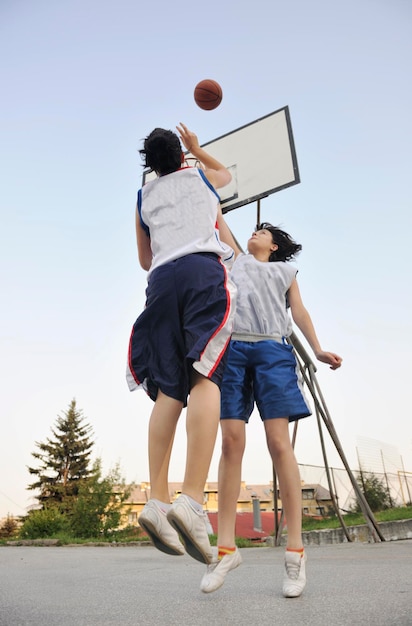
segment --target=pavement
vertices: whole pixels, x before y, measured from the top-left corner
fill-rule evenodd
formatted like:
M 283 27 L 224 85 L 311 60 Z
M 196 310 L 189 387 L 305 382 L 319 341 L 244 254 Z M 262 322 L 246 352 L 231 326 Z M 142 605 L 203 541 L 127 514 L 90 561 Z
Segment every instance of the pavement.
M 0 546 L 0 626 L 211 626 L 247 625 L 308 626 L 412 626 L 412 539 L 377 543 L 348 543 L 307 547 L 307 586 L 301 598 L 285 599 L 281 593 L 284 548 L 257 547 L 241 549 L 243 564 L 228 575 L 222 588 L 211 594 L 200 593 L 199 584 L 206 567 L 186 555 L 173 557 L 163 554 L 151 546 L 116 546 L 100 547 L 82 546 L 52 547 Z

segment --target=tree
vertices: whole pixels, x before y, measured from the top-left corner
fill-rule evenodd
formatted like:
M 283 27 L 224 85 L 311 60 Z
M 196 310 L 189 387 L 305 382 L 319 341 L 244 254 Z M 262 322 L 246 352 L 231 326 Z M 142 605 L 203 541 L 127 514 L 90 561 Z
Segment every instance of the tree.
M 57 506 L 61 512 L 71 510 L 73 501 L 78 495 L 82 481 L 89 479 L 92 474 L 90 467 L 90 455 L 94 443 L 90 438 L 92 434 L 92 429 L 90 425 L 85 423 L 82 412 L 76 408 L 76 401 L 73 399 L 63 417 L 58 416 L 55 428 L 51 428 L 54 438 L 47 438 L 46 443 L 36 442 L 39 452 L 33 452 L 32 456 L 40 462 L 40 467 L 36 468 L 28 467 L 30 474 L 37 476 L 37 480 L 28 486 L 28 489 L 40 491 L 37 497 L 42 507 Z
M 130 494 L 130 487 L 126 488 L 125 481 L 121 478 L 119 465 L 110 471 L 106 477 L 102 479 L 101 460 L 97 459 L 93 467 L 93 471 L 90 478 L 82 482 L 78 496 L 73 504 L 69 522 L 72 533 L 77 537 L 96 537 L 109 534 L 120 526 L 122 506 Z
M 378 512 L 390 508 L 391 504 L 390 495 L 387 488 L 381 480 L 374 473 L 361 471 L 358 472 L 357 481 L 367 501 L 372 512 Z M 358 502 L 357 502 L 354 507 L 355 512 L 361 512 L 361 508 Z
M 48 438 L 45 443 L 36 442 L 39 452 L 33 452 L 32 456 L 40 462 L 40 467 L 34 468 L 28 467 L 29 472 L 37 477 L 36 481 L 29 485 L 29 489 L 39 490 L 38 500 L 42 508 L 31 511 L 24 520 L 21 530 L 20 536 L 24 538 L 57 537 L 63 534 L 78 538 L 96 537 L 107 534 L 117 529 L 120 523 L 122 505 L 130 495 L 117 465 L 106 477 L 102 477 L 101 460 L 97 459 L 91 466 L 90 455 L 94 444 L 91 438 L 92 427 L 85 423 L 82 412 L 76 408 L 76 401 L 73 399 L 63 417 L 58 416 L 55 428 L 52 428 L 53 438 Z
M 109 535 L 120 526 L 123 505 L 129 496 L 131 487 L 126 487 L 125 480 L 121 478 L 118 465 L 106 477 L 102 477 L 101 466 L 101 460 L 97 459 L 93 466 L 90 476 L 80 481 L 78 487 L 78 494 L 70 499 L 70 509 L 67 505 L 64 512 L 61 506 L 49 502 L 45 503 L 44 508 L 30 511 L 24 520 L 19 535 L 24 539 L 73 537 L 80 538 L 95 538 Z
M 12 516 L 9 513 L 6 518 L 0 526 L 0 538 L 9 538 L 13 536 L 17 533 L 18 527 L 18 523 L 17 519 Z

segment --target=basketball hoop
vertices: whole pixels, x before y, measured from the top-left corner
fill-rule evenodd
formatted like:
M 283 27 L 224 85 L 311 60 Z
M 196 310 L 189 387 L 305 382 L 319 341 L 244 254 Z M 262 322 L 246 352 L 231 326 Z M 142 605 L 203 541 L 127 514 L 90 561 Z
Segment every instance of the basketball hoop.
M 203 170 L 204 168 L 201 163 L 198 159 L 192 156 L 185 156 L 184 163 L 187 167 L 191 167 L 201 169 Z

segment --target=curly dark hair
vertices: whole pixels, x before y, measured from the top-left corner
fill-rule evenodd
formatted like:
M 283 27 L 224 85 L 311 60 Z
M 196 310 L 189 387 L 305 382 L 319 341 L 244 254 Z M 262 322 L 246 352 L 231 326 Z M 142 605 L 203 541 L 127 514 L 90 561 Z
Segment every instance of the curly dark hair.
M 271 233 L 273 243 L 277 244 L 278 249 L 272 252 L 269 258 L 269 262 L 284 261 L 290 261 L 302 250 L 302 246 L 294 241 L 290 235 L 278 227 L 266 222 L 256 225 L 256 231 L 265 229 Z
M 139 152 L 144 161 L 143 166 L 148 167 L 155 171 L 158 175 L 163 175 L 171 173 L 179 169 L 182 163 L 182 150 L 179 138 L 173 131 L 160 128 L 155 128 L 144 140 L 143 148 Z

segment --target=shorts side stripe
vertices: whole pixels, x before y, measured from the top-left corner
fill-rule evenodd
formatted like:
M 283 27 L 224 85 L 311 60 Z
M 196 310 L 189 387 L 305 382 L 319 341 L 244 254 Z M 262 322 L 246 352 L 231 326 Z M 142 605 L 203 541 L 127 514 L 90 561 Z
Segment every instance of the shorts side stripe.
M 210 379 L 219 365 L 225 353 L 230 340 L 234 317 L 236 294 L 236 288 L 234 284 L 228 276 L 226 267 L 220 262 L 224 271 L 225 277 L 224 285 L 227 297 L 227 304 L 224 316 L 220 325 L 206 345 L 200 356 L 200 360 L 192 363 L 195 370 Z

